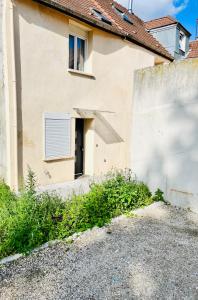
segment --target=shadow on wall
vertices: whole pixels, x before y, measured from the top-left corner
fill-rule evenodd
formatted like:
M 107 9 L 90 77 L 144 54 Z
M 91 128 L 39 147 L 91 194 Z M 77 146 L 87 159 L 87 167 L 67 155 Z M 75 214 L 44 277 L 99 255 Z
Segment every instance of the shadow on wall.
M 112 144 L 124 142 L 124 141 L 111 125 L 101 114 L 96 112 L 95 115 L 96 116 L 95 121 L 95 131 L 106 144 Z
M 33 2 L 30 0 L 25 0 L 19 6 L 19 3 L 17 4 L 16 9 L 17 13 L 23 20 L 29 24 L 33 24 L 46 30 L 58 35 L 65 37 L 67 36 L 68 30 L 65 26 L 66 26 L 68 21 L 68 17 L 58 11 L 54 9 L 38 3 Z M 102 30 L 98 30 L 98 37 L 100 36 L 101 40 L 97 44 L 97 52 L 104 55 L 107 55 L 118 51 L 125 47 L 124 43 L 122 42 L 115 43 L 115 39 L 118 37 L 113 37 L 112 34 L 107 33 Z M 108 48 L 107 45 L 104 48 L 104 39 L 108 35 Z M 39 37 L 34 36 L 38 39 Z
M 124 142 L 124 141 L 118 133 L 112 126 L 108 120 L 107 122 L 107 117 L 105 117 L 101 114 L 107 114 L 108 118 L 110 114 L 115 114 L 115 113 L 110 111 L 106 111 L 92 110 L 88 109 L 74 108 L 74 110 L 78 113 L 81 118 L 86 119 L 94 119 L 94 129 L 95 131 L 102 140 L 107 144 L 112 144 Z
M 153 190 L 160 188 L 165 192 L 167 200 L 176 205 L 191 209 L 198 212 L 198 121 L 198 59 L 187 60 L 163 66 L 141 70 L 136 73 L 135 83 L 134 106 L 134 116 L 132 144 L 132 166 L 137 176 L 148 183 Z
M 14 40 L 15 46 L 15 57 L 16 69 L 16 73 L 17 83 L 16 81 L 17 87 L 17 117 L 18 137 L 18 174 L 19 178 L 23 178 L 23 125 L 22 104 L 22 90 L 21 61 L 21 51 L 20 36 L 19 31 L 20 33 L 19 15 L 18 15 L 16 7 L 14 9 L 14 19 L 15 29 L 14 27 L 15 33 L 15 42 Z

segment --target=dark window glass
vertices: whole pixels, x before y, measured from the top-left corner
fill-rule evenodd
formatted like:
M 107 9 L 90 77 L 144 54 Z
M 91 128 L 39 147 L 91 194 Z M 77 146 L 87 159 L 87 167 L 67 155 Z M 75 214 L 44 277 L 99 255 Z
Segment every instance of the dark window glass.
M 74 60 L 75 44 L 75 40 L 74 36 L 70 35 L 69 36 L 69 67 L 70 69 L 74 69 L 75 65 L 74 67 Z
M 85 54 L 85 40 L 78 38 L 77 39 L 77 70 L 82 71 L 84 71 Z
M 106 23 L 110 25 L 112 25 L 112 22 L 105 16 L 99 11 L 95 9 L 92 9 L 92 14 L 94 14 L 97 18 Z

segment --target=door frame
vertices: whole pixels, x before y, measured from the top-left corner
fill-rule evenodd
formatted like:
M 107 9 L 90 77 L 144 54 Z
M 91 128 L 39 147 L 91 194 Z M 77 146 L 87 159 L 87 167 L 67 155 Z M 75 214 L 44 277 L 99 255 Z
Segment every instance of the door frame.
M 84 175 L 85 171 L 85 119 L 83 118 L 75 118 L 75 152 L 74 169 L 74 178 L 77 179 L 82 176 Z M 81 165 L 82 163 L 82 173 L 76 173 L 77 154 L 76 151 L 76 140 L 77 126 L 77 122 L 78 120 L 82 120 L 83 124 L 82 133 L 81 131 L 82 135 L 82 148 L 81 152 L 82 152 L 81 156 L 82 160 Z

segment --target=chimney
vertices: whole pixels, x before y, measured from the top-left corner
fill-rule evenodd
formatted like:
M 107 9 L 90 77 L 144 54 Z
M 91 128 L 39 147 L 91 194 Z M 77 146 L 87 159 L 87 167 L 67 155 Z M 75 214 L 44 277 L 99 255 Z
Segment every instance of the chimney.
M 128 10 L 132 15 L 133 11 L 133 0 L 127 0 L 129 1 L 128 4 Z

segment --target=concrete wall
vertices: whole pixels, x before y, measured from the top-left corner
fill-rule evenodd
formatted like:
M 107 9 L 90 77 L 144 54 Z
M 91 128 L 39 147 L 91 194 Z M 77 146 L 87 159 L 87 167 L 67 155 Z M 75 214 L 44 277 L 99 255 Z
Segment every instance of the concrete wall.
M 134 70 L 148 66 L 153 66 L 156 61 L 165 60 L 142 48 L 125 41 L 113 35 L 80 23 L 76 23 L 64 15 L 28 0 L 16 1 L 15 14 L 15 46 L 17 82 L 18 126 L 19 176 L 24 177 L 28 166 L 36 172 L 39 184 L 45 185 L 74 179 L 74 148 L 75 136 L 74 132 L 75 118 L 81 116 L 75 112 L 74 108 L 103 111 L 109 112 L 93 116 L 93 120 L 86 123 L 85 170 L 88 175 L 98 174 L 106 172 L 113 167 L 123 168 L 129 165 L 129 152 L 130 136 L 128 128 L 130 124 L 132 109 L 131 103 L 133 86 L 132 86 Z M 47 112 L 63 112 L 70 113 L 72 117 L 72 152 L 71 157 L 67 159 L 48 162 L 44 161 L 44 139 L 43 116 Z M 88 31 L 89 53 L 89 73 L 94 74 L 93 78 L 68 72 L 68 38 L 72 24 Z
M 4 84 L 4 73 L 3 54 L 3 39 L 4 41 L 3 34 L 3 24 L 4 18 L 3 20 L 4 6 L 4 1 L 0 0 L 0 177 L 6 178 L 6 130 L 5 111 L 5 103 Z
M 172 203 L 184 207 L 189 207 L 193 210 L 198 212 L 198 121 L 198 59 L 187 60 L 167 65 L 144 69 L 137 71 L 135 79 L 135 89 L 133 104 L 133 121 L 131 167 L 139 178 L 147 182 L 153 190 L 160 188 L 165 192 L 166 199 Z

